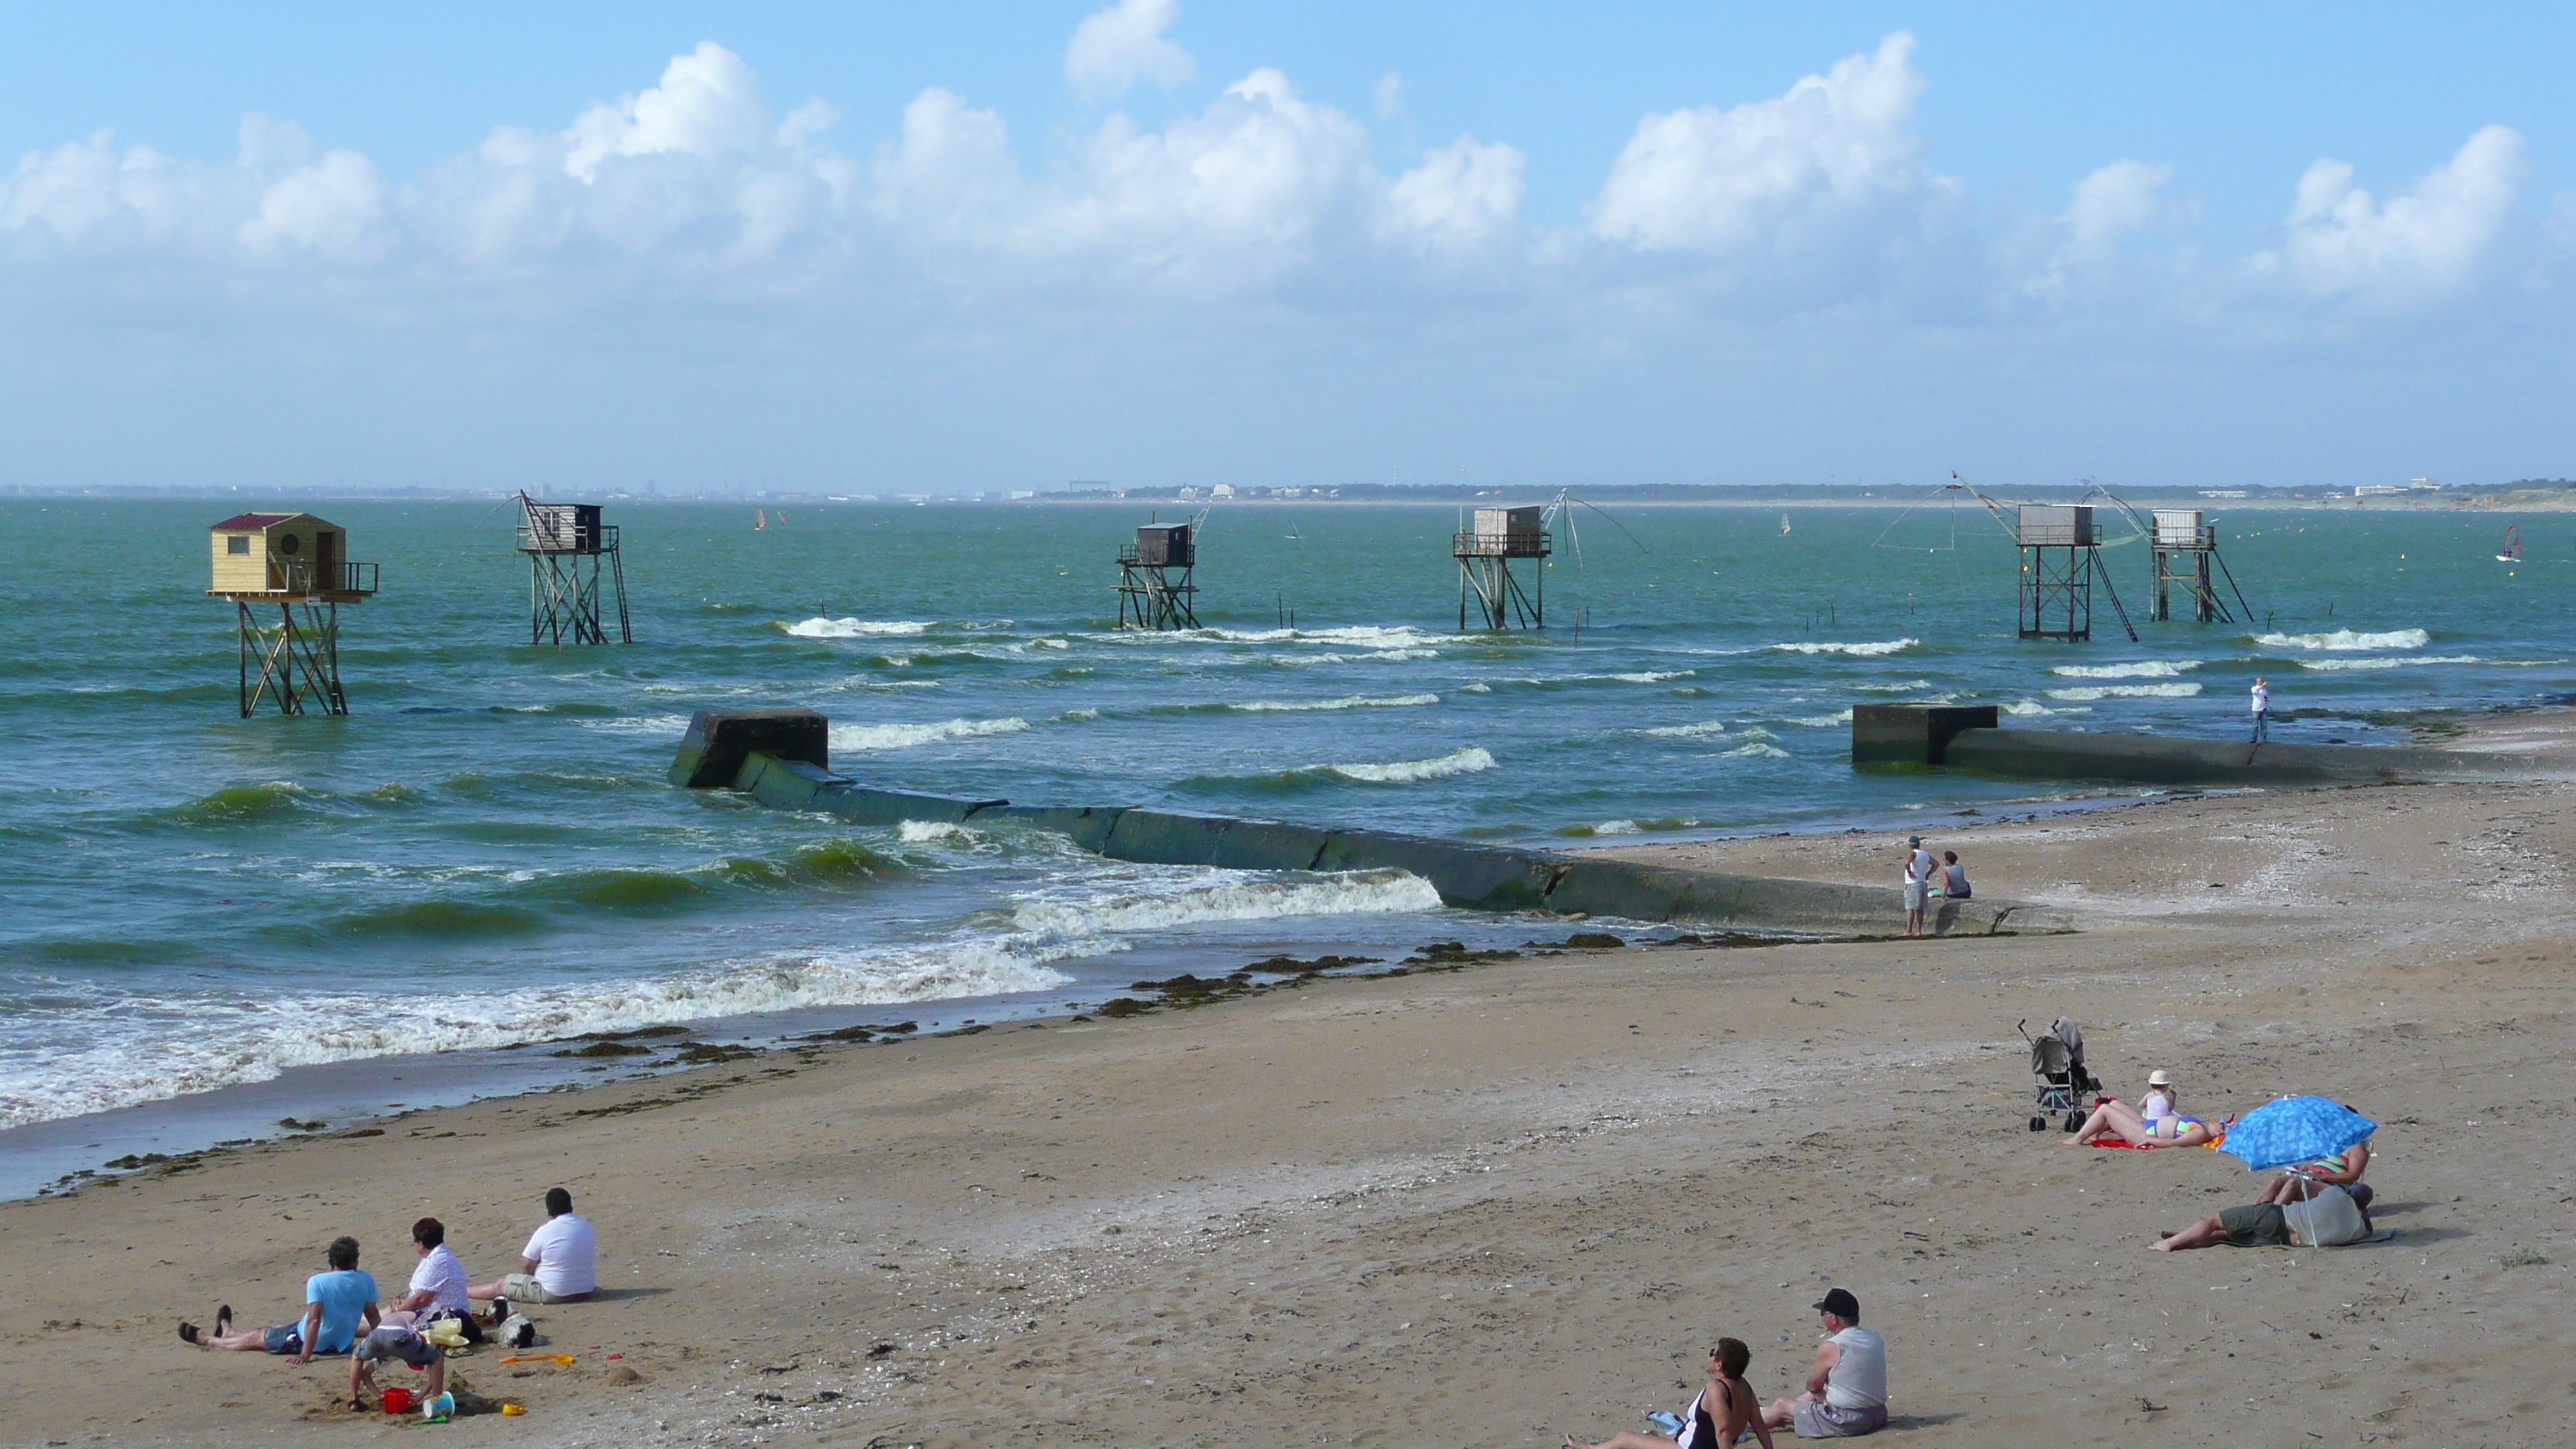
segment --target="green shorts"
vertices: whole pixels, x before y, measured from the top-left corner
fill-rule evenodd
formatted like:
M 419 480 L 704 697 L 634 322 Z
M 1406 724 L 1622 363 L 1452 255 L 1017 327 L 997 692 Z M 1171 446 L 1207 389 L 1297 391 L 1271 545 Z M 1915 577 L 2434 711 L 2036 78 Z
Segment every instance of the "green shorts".
M 2284 1212 L 2278 1204 L 2260 1203 L 2227 1208 L 2220 1213 L 2221 1228 L 2226 1241 L 2234 1246 L 2289 1246 L 2289 1239 Z

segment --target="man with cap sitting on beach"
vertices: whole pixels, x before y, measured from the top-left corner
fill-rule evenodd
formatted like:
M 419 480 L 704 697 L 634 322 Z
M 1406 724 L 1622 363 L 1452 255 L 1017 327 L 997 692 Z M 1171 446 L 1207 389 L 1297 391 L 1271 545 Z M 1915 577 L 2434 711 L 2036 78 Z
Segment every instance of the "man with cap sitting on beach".
M 1818 1346 L 1815 1362 L 1801 1397 L 1774 1401 L 1766 1411 L 1765 1422 L 1772 1427 L 1790 1427 L 1801 1438 L 1856 1437 L 1877 1432 L 1887 1424 L 1885 1348 L 1880 1334 L 1860 1326 L 1857 1298 L 1846 1289 L 1833 1288 L 1814 1306 L 1829 1337 Z

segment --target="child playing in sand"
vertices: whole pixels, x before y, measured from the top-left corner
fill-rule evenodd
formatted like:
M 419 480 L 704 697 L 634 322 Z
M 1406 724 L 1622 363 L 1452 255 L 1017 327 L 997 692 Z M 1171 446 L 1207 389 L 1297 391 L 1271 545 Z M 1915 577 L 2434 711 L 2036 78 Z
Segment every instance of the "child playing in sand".
M 1725 1449 L 1749 1432 L 1758 1438 L 1764 1449 L 1773 1449 L 1768 1426 L 1763 1423 L 1755 1396 L 1743 1376 L 1751 1358 L 1747 1346 L 1736 1338 L 1722 1337 L 1710 1351 L 1706 1383 L 1693 1401 L 1677 1435 L 1667 1438 L 1624 1431 L 1597 1445 L 1584 1446 L 1568 1434 L 1564 1449 Z

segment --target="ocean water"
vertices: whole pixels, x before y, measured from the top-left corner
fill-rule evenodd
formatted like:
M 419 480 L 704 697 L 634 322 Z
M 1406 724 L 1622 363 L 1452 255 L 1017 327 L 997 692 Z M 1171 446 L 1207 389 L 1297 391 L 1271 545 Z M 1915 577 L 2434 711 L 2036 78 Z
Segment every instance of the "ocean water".
M 1520 940 L 1532 931 L 1446 910 L 1405 876 L 1246 876 L 1085 858 L 1046 836 L 1001 829 L 862 829 L 682 790 L 662 778 L 690 710 L 802 703 L 829 713 L 836 769 L 887 784 L 1021 801 L 1153 805 L 1562 845 L 1938 818 L 1943 811 L 2101 797 L 1977 778 L 1855 772 L 1846 764 L 1850 706 L 1868 698 L 1995 701 L 2021 724 L 2228 734 L 2258 671 L 2292 740 L 2394 738 L 2419 713 L 2552 699 L 2568 687 L 2576 518 L 2520 518 L 2526 557 L 2494 558 L 2505 519 L 2481 515 L 2240 511 L 2219 518 L 2223 550 L 2257 617 L 2236 627 L 2145 623 L 2144 550 L 2107 553 L 2142 642 L 2130 644 L 2101 600 L 2090 645 L 2012 637 L 2015 556 L 1982 512 L 1693 507 L 1578 514 L 1581 558 L 1560 531 L 1545 634 L 1460 634 L 1448 506 L 1219 506 L 1201 552 L 1202 630 L 1181 636 L 1111 629 L 1113 556 L 1147 509 L 1129 506 L 618 505 L 638 642 L 630 647 L 531 648 L 511 518 L 486 504 L 332 503 L 356 558 L 382 564 L 383 594 L 342 611 L 349 718 L 237 719 L 231 606 L 202 594 L 209 502 L 0 501 L 11 563 L 0 661 L 0 1130 L 295 1080 L 331 1064 L 426 1082 L 422 1053 L 455 1066 L 442 1082 L 369 1101 L 451 1097 L 574 1071 L 529 1045 L 673 1020 L 777 1031 L 800 1023 L 987 1019 L 1048 1001 L 1101 1000 L 1136 978 L 1282 951 L 1399 950 L 1428 939 Z

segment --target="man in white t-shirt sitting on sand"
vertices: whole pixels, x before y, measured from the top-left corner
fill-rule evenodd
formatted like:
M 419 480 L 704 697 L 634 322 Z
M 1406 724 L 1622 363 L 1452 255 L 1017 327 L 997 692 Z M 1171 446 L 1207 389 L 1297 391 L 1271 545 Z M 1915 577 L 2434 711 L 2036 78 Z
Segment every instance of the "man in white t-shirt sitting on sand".
M 1876 1432 L 1887 1424 L 1885 1349 L 1880 1335 L 1859 1325 L 1860 1308 L 1852 1292 L 1836 1287 L 1814 1306 L 1828 1335 L 1818 1348 L 1813 1369 L 1799 1398 L 1777 1400 L 1766 1409 L 1765 1420 L 1770 1427 L 1789 1427 L 1800 1438 L 1862 1437 Z
M 553 1304 L 588 1300 L 596 1290 L 594 1228 L 574 1212 L 568 1191 L 558 1186 L 549 1190 L 544 1199 L 549 1218 L 532 1236 L 522 1253 L 521 1269 L 493 1283 L 472 1287 L 467 1292 L 473 1300 L 504 1300 L 509 1303 Z

